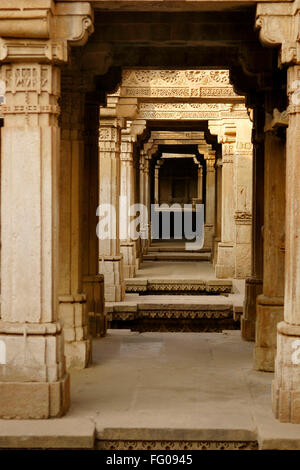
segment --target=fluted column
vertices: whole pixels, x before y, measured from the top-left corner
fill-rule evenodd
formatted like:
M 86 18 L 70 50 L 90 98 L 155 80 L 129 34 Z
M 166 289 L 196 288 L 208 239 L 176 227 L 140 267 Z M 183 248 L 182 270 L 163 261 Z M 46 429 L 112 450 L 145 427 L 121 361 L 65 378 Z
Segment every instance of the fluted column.
M 136 245 L 135 241 L 131 239 L 130 228 L 130 208 L 134 203 L 134 180 L 133 157 L 133 142 L 134 138 L 130 135 L 122 134 L 121 141 L 121 154 L 120 158 L 121 164 L 121 190 L 120 194 L 121 196 L 120 219 L 120 250 L 123 255 L 123 260 L 124 278 L 130 278 L 135 277 L 136 269 Z
M 98 226 L 99 232 L 99 272 L 104 275 L 104 289 L 106 301 L 119 301 L 123 300 L 125 293 L 125 287 L 123 273 L 123 256 L 120 251 L 119 224 L 120 170 L 120 154 L 121 128 L 124 127 L 124 121 L 117 117 L 117 109 L 118 97 L 107 97 L 107 108 L 100 108 L 99 152 L 99 206 L 100 212 L 107 222 L 106 227 L 101 225 L 101 217 Z M 108 236 L 104 236 L 102 231 L 108 228 Z
M 1 107 L 4 118 L 1 136 L 2 145 L 1 154 L 1 296 L 0 342 L 2 351 L 0 373 L 0 418 L 45 418 L 61 416 L 69 407 L 69 378 L 65 371 L 64 344 L 61 324 L 58 320 L 58 260 L 59 190 L 60 132 L 58 125 L 60 86 L 60 69 L 56 66 L 29 61 L 31 50 L 24 45 L 23 49 L 27 63 L 13 63 L 2 65 L 0 69 L 1 79 L 6 83 L 5 104 Z

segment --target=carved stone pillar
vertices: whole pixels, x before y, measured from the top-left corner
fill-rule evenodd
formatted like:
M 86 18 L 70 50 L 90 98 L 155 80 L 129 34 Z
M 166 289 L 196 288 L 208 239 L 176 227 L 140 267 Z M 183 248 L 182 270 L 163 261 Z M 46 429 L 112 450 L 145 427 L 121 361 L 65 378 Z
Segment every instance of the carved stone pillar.
M 297 4 L 291 6 L 283 1 L 278 9 L 274 8 L 274 4 L 260 4 L 257 10 L 257 20 L 256 24 L 260 29 L 260 39 L 269 46 L 281 46 L 279 58 L 282 64 L 287 65 L 288 123 L 286 134 L 286 205 L 285 240 L 285 264 L 284 275 L 285 279 L 284 302 L 284 321 L 277 324 L 277 351 L 275 363 L 275 376 L 272 386 L 272 401 L 274 414 L 282 422 L 300 423 L 300 283 L 300 213 L 299 208 L 300 194 L 299 175 L 300 167 L 300 111 L 299 90 L 300 76 L 299 21 L 299 9 Z
M 221 232 L 222 210 L 222 159 L 218 158 L 216 164 L 216 194 L 215 217 L 215 235 L 213 238 L 213 245 L 212 260 L 214 267 L 217 263 L 218 245 L 221 240 Z
M 86 296 L 83 292 L 82 279 L 82 233 L 83 209 L 82 200 L 83 178 L 84 144 L 83 140 L 84 112 L 84 102 L 85 98 L 84 85 L 77 70 L 69 70 L 63 73 L 62 81 L 61 152 L 59 188 L 60 204 L 59 268 L 59 317 L 62 322 L 64 334 L 66 363 L 68 368 L 83 368 L 87 366 L 90 359 L 91 343 L 88 331 L 88 320 L 86 300 Z
M 117 109 L 118 97 L 107 97 L 107 108 L 100 108 L 99 152 L 99 206 L 101 213 L 107 220 L 107 224 L 108 234 L 104 237 L 103 233 L 99 233 L 99 272 L 104 275 L 104 288 L 106 301 L 119 301 L 123 300 L 125 293 L 125 287 L 123 273 L 123 256 L 120 251 L 119 224 L 119 207 L 120 185 L 120 155 L 121 127 L 124 127 L 124 122 L 117 117 Z
M 83 270 L 83 290 L 87 296 L 87 308 L 89 323 L 89 331 L 92 337 L 106 336 L 106 317 L 104 309 L 104 275 L 98 273 L 99 269 L 99 243 L 96 232 L 96 228 L 98 220 L 96 213 L 99 202 L 99 173 L 98 162 L 99 120 L 99 104 L 93 94 L 87 97 L 85 111 L 85 143 L 83 173 L 83 213 L 82 228 L 83 232 L 82 239 L 83 246 L 82 250 L 83 254 L 82 264 Z
M 0 373 L 0 418 L 39 419 L 61 416 L 68 410 L 70 398 L 69 377 L 65 370 L 64 341 L 58 313 L 59 247 L 59 189 L 60 133 L 58 122 L 61 79 L 59 65 L 68 62 L 68 44 L 84 45 L 93 27 L 91 5 L 78 2 L 75 9 L 71 5 L 40 2 L 37 8 L 35 3 L 27 10 L 14 5 L 0 5 L 1 42 L 0 47 L 1 65 L 0 74 L 5 86 L 5 101 L 1 110 L 4 117 L 4 125 L 2 129 L 1 174 L 1 301 L 0 342 L 2 351 Z M 19 39 L 21 30 L 24 39 Z
M 120 193 L 121 197 L 120 220 L 120 250 L 123 255 L 124 263 L 123 262 L 124 276 L 126 278 L 130 278 L 135 277 L 136 269 L 136 245 L 135 241 L 131 239 L 130 228 L 130 208 L 134 203 L 134 180 L 133 157 L 133 142 L 134 138 L 131 134 L 127 135 L 122 132 L 121 149 L 121 154 L 120 158 L 121 162 L 121 191 Z
M 284 272 L 285 205 L 285 140 L 273 130 L 268 130 L 265 135 L 265 154 L 264 203 L 264 227 L 263 231 L 264 243 L 263 293 L 257 297 L 256 339 L 255 346 L 255 368 L 259 370 L 270 371 L 274 371 L 274 363 L 276 351 L 276 337 L 277 323 L 283 320 Z
M 257 297 L 262 291 L 263 265 L 263 241 L 262 232 L 264 216 L 264 136 L 263 128 L 264 126 L 264 114 L 263 109 L 256 107 L 254 110 L 254 118 L 253 141 L 254 146 L 253 157 L 252 200 L 252 246 L 251 269 L 251 277 L 246 278 L 245 289 L 245 298 L 243 310 L 243 314 L 241 320 L 241 331 L 243 339 L 250 341 L 255 341 L 256 309 L 256 301 Z
M 145 180 L 146 156 L 146 152 L 142 149 L 140 153 L 139 164 L 139 203 L 146 207 L 146 187 Z M 140 240 L 141 257 L 146 252 L 147 248 L 147 237 L 147 232 L 148 228 L 146 219 L 145 221 L 143 220 L 141 224 L 141 231 L 142 237 Z
M 147 238 L 145 239 L 144 248 L 144 254 L 146 254 L 149 248 L 149 247 L 151 240 L 151 209 L 150 186 L 150 168 L 151 156 L 150 156 L 146 154 L 145 156 L 144 175 L 144 181 L 145 181 L 144 185 L 145 191 L 144 195 L 145 199 L 145 206 L 147 210 L 147 221 L 146 230 Z
M 300 363 L 299 359 L 300 331 L 300 314 L 299 310 L 300 300 L 300 293 L 299 289 L 300 281 L 299 259 L 300 253 L 300 215 L 299 211 L 300 191 L 299 181 L 300 141 L 300 110 L 298 94 L 300 77 L 300 65 L 288 67 L 289 125 L 286 134 L 286 212 L 285 238 L 286 242 L 284 312 L 284 321 L 277 324 L 277 354 L 275 364 L 275 378 L 273 384 L 273 407 L 275 415 L 283 422 L 289 422 L 300 423 Z
M 215 198 L 216 194 L 215 181 L 215 151 L 211 150 L 204 154 L 206 162 L 206 194 L 205 217 L 205 233 L 204 248 L 211 250 L 212 248 L 213 239 L 215 228 Z
M 158 160 L 155 166 L 154 175 L 154 202 L 155 204 L 159 204 L 159 174 L 160 168 L 164 162 L 164 161 L 165 160 L 162 159 Z
M 232 130 L 232 137 L 228 136 L 227 141 L 223 143 L 222 148 L 222 216 L 221 241 L 218 245 L 218 254 L 217 263 L 215 267 L 216 277 L 219 278 L 226 278 L 233 277 L 235 268 L 234 251 L 234 222 L 235 204 L 233 180 L 234 176 L 235 132 Z
M 69 378 L 65 371 L 64 344 L 61 325 L 58 320 L 57 304 L 59 195 L 58 190 L 60 150 L 60 134 L 57 120 L 59 112 L 58 100 L 60 93 L 60 71 L 57 66 L 29 62 L 1 65 L 1 79 L 6 83 L 5 104 L 1 107 L 5 122 L 2 128 L 1 207 L 1 306 L 0 341 L 6 351 L 0 370 L 0 416 L 7 418 L 46 418 L 63 414 L 69 407 Z
M 235 161 L 234 165 L 235 195 L 235 212 L 234 216 L 235 224 L 235 236 L 234 240 L 235 250 L 235 273 L 234 277 L 238 279 L 244 279 L 251 274 L 251 242 L 252 210 L 252 173 L 253 151 L 251 142 L 238 141 L 236 147 Z
M 201 164 L 198 164 L 198 170 L 197 174 L 198 178 L 197 183 L 197 197 L 200 203 L 202 203 L 203 195 L 203 168 Z

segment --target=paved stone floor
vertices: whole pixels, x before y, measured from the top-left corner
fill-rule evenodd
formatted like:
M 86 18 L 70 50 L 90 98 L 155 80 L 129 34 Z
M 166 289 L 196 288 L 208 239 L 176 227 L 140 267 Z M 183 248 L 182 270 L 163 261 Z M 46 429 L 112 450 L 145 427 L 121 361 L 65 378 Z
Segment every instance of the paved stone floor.
M 98 440 L 136 439 L 141 440 L 226 440 L 243 440 L 258 441 L 260 448 L 282 449 L 300 449 L 300 425 L 282 424 L 274 419 L 271 411 L 270 386 L 273 374 L 252 371 L 253 344 L 241 340 L 239 331 L 226 331 L 218 333 L 135 333 L 125 330 L 109 330 L 107 337 L 93 341 L 93 365 L 82 371 L 73 371 L 71 375 L 72 393 L 72 406 L 66 417 L 51 420 L 15 421 L 0 420 L 0 447 L 93 447 L 95 435 Z

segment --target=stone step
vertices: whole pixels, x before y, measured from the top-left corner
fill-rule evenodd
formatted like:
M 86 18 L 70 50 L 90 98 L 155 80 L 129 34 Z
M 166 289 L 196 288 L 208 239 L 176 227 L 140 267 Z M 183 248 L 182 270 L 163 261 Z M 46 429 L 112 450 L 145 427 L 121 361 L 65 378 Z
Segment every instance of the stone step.
M 149 251 L 151 252 L 155 252 L 166 253 L 171 252 L 190 253 L 210 253 L 210 250 L 203 248 L 199 250 L 185 250 L 184 246 L 158 246 L 152 245 L 149 247 Z
M 167 301 L 135 302 L 110 302 L 106 304 L 106 316 L 109 328 L 125 328 L 134 331 L 168 331 L 172 332 L 181 331 L 221 331 L 225 329 L 239 329 L 240 323 L 234 317 L 234 307 L 232 303 L 209 303 L 187 302 L 184 298 L 179 301 L 173 302 Z
M 144 255 L 143 256 L 143 261 L 210 261 L 211 257 L 211 252 L 191 252 L 187 251 L 183 252 L 176 251 L 162 252 L 161 251 L 153 252 L 151 251 Z
M 232 281 L 228 280 L 207 280 L 209 281 L 190 279 L 168 279 L 168 280 L 157 278 L 145 279 L 132 278 L 128 279 L 125 279 L 126 285 L 126 293 L 137 293 L 146 295 L 153 294 L 161 294 L 176 295 L 180 294 L 189 295 L 204 295 L 211 294 L 215 295 L 224 294 L 230 294 L 232 291 Z

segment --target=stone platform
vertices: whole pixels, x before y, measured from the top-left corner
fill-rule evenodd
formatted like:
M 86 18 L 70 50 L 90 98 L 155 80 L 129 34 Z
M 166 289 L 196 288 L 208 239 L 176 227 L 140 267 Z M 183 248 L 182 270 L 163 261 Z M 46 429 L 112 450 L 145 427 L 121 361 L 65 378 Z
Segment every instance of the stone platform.
M 71 408 L 67 415 L 59 419 L 43 420 L 0 420 L 0 448 L 38 448 L 161 449 L 300 449 L 300 425 L 279 423 L 272 415 L 270 399 L 270 390 L 273 374 L 253 371 L 253 344 L 241 340 L 239 331 L 225 331 L 221 333 L 134 333 L 127 330 L 110 330 L 105 338 L 93 340 L 93 364 L 88 369 L 71 372 Z
M 181 278 L 176 279 L 146 278 L 147 279 L 139 278 L 125 279 L 127 293 L 152 294 L 162 294 L 175 295 L 182 294 L 186 295 L 213 294 L 227 294 L 232 292 L 232 281 L 224 280 L 211 280 L 179 279 Z
M 150 295 L 141 297 L 133 294 L 126 297 L 125 301 L 121 302 L 112 302 L 106 303 L 106 312 L 108 325 L 113 328 L 129 328 L 134 331 L 191 331 L 220 331 L 225 328 L 228 329 L 239 329 L 239 318 L 234 318 L 234 305 L 232 301 L 222 296 L 196 296 L 190 297 L 178 295 Z
M 154 261 L 188 261 L 192 262 L 197 261 L 210 261 L 211 257 L 211 252 L 188 252 L 170 251 L 168 252 L 154 251 L 150 250 L 147 254 L 143 255 L 143 261 L 149 261 L 147 260 Z

